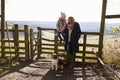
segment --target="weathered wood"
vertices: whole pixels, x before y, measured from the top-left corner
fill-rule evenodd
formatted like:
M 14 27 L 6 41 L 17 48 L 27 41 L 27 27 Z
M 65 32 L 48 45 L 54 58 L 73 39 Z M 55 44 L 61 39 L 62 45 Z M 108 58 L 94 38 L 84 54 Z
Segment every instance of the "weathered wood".
M 65 53 L 66 53 L 68 52 L 64 50 L 64 45 L 65 44 L 58 44 L 58 36 L 55 35 L 57 35 L 55 31 L 54 33 L 54 40 L 46 39 L 47 38 L 41 38 L 41 41 L 44 41 L 42 40 L 49 42 L 47 43 L 41 43 L 42 46 L 41 49 L 42 50 L 41 53 L 49 54 L 53 53 L 53 49 L 56 53 L 62 53 L 60 52 Z M 85 63 L 86 59 L 92 59 L 90 60 L 94 59 L 92 60 L 97 59 L 93 57 L 93 58 L 90 57 L 85 55 L 86 53 L 90 53 L 88 54 L 91 55 L 93 54 L 92 51 L 88 51 L 87 52 L 86 47 L 94 48 L 92 47 L 97 48 L 99 48 L 99 46 L 100 48 L 99 43 L 94 44 L 96 43 L 88 44 L 87 42 L 87 38 L 90 34 L 91 35 L 95 36 L 94 35 L 96 36 L 100 36 L 100 32 L 82 32 L 83 37 L 82 40 L 83 38 L 83 43 L 80 43 L 79 46 L 83 47 L 83 50 L 82 50 L 77 53 L 81 53 L 82 54 L 82 58 L 81 56 L 83 63 Z M 43 31 L 46 30 L 56 31 L 56 29 L 41 28 L 41 33 L 43 29 Z M 55 44 L 50 42 L 54 42 L 52 41 L 57 42 Z M 63 47 L 62 49 L 57 48 L 59 47 Z M 98 40 L 99 42 L 99 37 Z M 42 37 L 42 35 L 40 36 Z
M 106 15 L 105 18 L 110 19 L 116 18 L 120 18 L 120 14 L 115 14 L 117 15 Z
M 83 66 L 85 66 L 84 62 L 85 64 L 85 56 L 86 46 L 86 42 L 87 36 L 85 32 L 84 36 L 83 45 L 83 51 L 82 55 L 83 53 L 82 60 Z
M 25 30 L 23 29 L 19 29 L 16 31 L 21 32 L 25 32 Z M 14 32 L 14 29 L 9 29 L 9 32 Z M 6 30 L 8 29 L 3 29 L 4 32 L 8 31 Z M 18 25 L 17 23 L 16 25 Z M 1 28 L 0 30 L 1 32 Z M 14 25 L 15 25 L 15 24 L 14 23 Z
M 37 45 L 38 44 L 37 46 L 38 48 L 38 59 L 40 56 L 41 53 L 42 55 L 42 34 L 41 29 L 42 28 L 38 27 L 38 35 L 37 33 L 38 41 Z
M 24 25 L 24 27 L 25 33 L 24 31 L 25 39 L 25 52 L 26 54 L 25 53 L 26 59 L 27 62 L 29 59 L 29 26 L 28 25 Z
M 101 19 L 100 32 L 99 45 L 100 45 L 99 50 L 99 55 L 102 59 L 102 55 L 103 51 L 102 53 L 103 43 L 103 39 L 104 33 L 105 21 L 106 9 L 107 4 L 107 0 L 103 0 L 102 7 L 102 12 Z
M 55 43 L 54 41 L 55 47 L 55 53 L 58 53 L 58 41 L 57 30 L 54 31 L 54 35 Z
M 48 50 L 56 50 L 54 48 L 50 48 L 42 47 L 42 51 L 43 49 Z
M 14 28 L 9 30 L 4 29 L 4 33 L 8 31 L 13 33 L 13 39 L 7 40 L 9 39 L 3 39 L 2 43 L 4 43 L 5 45 L 1 46 L 4 48 L 4 53 L 5 57 L 8 57 L 11 52 L 12 56 L 12 57 L 16 57 L 14 58 L 17 62 L 20 58 L 20 55 L 26 56 L 23 58 L 26 59 L 28 58 L 29 60 L 29 32 L 28 28 L 24 29 L 26 28 L 22 29 L 20 29 L 18 28 L 18 24 L 14 24 Z M 22 41 L 19 35 L 19 31 L 20 32 L 24 33 L 25 36 L 24 37 L 23 36 L 24 40 L 22 38 Z M 6 45 L 6 43 L 8 43 L 9 41 L 12 46 L 10 46 Z M 9 46 L 11 48 L 11 51 L 9 51 Z M 23 44 L 25 45 L 22 45 Z
M 19 44 L 18 41 L 19 41 L 18 28 L 18 24 L 15 24 L 14 27 L 14 32 L 15 30 L 14 35 L 14 41 L 15 51 L 15 55 L 17 62 L 19 58 L 19 47 L 18 49 Z
M 85 35 L 83 34 L 92 35 L 100 35 L 100 32 L 81 32 L 81 34 L 82 34 Z
M 24 29 L 25 30 L 16 28 L 15 31 L 15 33 L 14 30 L 10 30 L 14 32 L 15 35 L 14 40 L 10 40 L 10 41 L 12 44 L 15 40 L 16 45 L 15 43 L 15 47 L 18 47 L 15 49 L 15 53 L 17 53 L 17 55 L 24 55 L 26 56 L 22 58 L 28 59 L 34 60 L 33 59 L 33 58 L 37 53 L 39 59 L 41 53 L 50 54 L 54 53 L 52 52 L 60 53 L 58 54 L 62 56 L 61 54 L 65 54 L 68 52 L 64 50 L 64 44 L 58 44 L 58 37 L 56 33 L 57 33 L 56 30 L 57 29 L 48 29 L 49 30 L 55 31 L 54 32 L 54 39 L 52 40 L 44 38 L 42 38 L 42 30 L 47 30 L 47 29 L 39 28 L 38 29 L 37 36 L 36 40 L 33 40 L 33 30 L 30 30 L 30 48 L 29 47 L 29 43 L 28 45 L 29 40 L 29 36 L 28 32 L 29 34 L 28 28 Z M 86 59 L 90 59 L 92 60 L 96 59 L 94 57 L 92 58 L 85 55 L 87 53 L 91 54 L 89 55 L 93 54 L 92 51 L 86 51 L 86 47 L 91 47 L 92 49 L 92 47 L 96 48 L 100 47 L 99 44 L 88 44 L 87 42 L 87 38 L 90 34 L 91 35 L 99 36 L 101 34 L 98 32 L 82 32 L 83 37 L 82 40 L 83 38 L 83 43 L 80 43 L 79 46 L 84 48 L 82 49 L 84 50 L 80 50 L 78 53 L 82 54 L 82 56 L 78 58 L 82 58 L 82 59 L 85 64 Z M 19 32 L 23 32 L 25 34 L 24 38 L 25 36 L 25 40 L 20 40 L 19 37 Z M 21 43 L 26 45 L 24 46 L 21 47 L 19 44 Z M 43 40 L 49 42 L 47 43 L 42 43 Z M 4 40 L 4 42 L 8 42 L 8 40 Z M 20 56 L 17 56 L 17 58 L 21 58 Z M 5 46 L 4 46 L 4 48 L 9 48 Z M 24 52 L 22 52 L 18 51 L 21 50 Z M 64 58 L 66 56 L 64 55 L 63 55 Z M 57 47 L 61 47 L 60 49 Z M 17 26 L 19 25 L 14 25 Z M 13 53 L 14 55 L 14 50 Z M 5 31 L 7 31 L 6 29 Z M 52 42 L 54 43 L 51 43 Z M 25 53 L 24 51 L 25 50 Z M 29 51 L 30 50 L 30 53 Z M 28 53 L 30 54 L 27 54 Z M 76 57 L 77 59 L 77 56 Z
M 43 30 L 48 30 L 46 31 L 51 30 L 57 30 L 54 28 L 40 28 Z
M 55 42 L 56 39 L 52 40 L 44 38 L 40 38 L 43 40 L 51 42 Z
M 4 52 L 5 48 L 4 47 L 5 43 L 3 42 L 4 40 L 5 35 L 4 31 L 5 25 L 5 0 L 1 0 L 1 17 L 0 15 L 1 21 L 0 19 L 1 23 L 0 26 L 1 24 L 1 55 L 2 53 L 1 57 L 4 58 L 5 56 Z
M 30 58 L 32 61 L 34 56 L 33 43 L 33 38 L 34 34 L 33 33 L 33 29 L 30 29 L 30 52 L 31 50 L 30 55 L 31 56 Z

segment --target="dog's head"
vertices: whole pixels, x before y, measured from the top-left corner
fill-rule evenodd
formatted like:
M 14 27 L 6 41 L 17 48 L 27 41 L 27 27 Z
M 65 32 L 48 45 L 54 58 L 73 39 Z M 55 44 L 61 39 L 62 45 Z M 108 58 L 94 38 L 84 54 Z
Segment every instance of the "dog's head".
M 56 53 L 52 53 L 51 58 L 55 59 L 59 58 L 58 57 Z

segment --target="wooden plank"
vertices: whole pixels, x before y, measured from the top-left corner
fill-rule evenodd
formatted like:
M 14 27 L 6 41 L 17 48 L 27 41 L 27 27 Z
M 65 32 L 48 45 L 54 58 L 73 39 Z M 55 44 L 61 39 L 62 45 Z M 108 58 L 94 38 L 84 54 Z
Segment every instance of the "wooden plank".
M 85 35 L 83 34 L 89 35 L 87 34 L 92 35 L 100 35 L 100 32 L 81 32 L 81 34 L 82 34 Z
M 3 42 L 6 43 L 7 42 L 14 43 L 14 40 L 5 40 L 4 38 Z
M 6 55 L 10 55 L 10 53 L 13 54 L 15 54 L 15 52 L 10 51 L 12 52 L 8 51 L 10 52 L 6 51 L 5 52 Z
M 41 28 L 41 30 L 57 30 L 54 28 Z
M 53 48 L 48 48 L 42 47 L 42 51 L 43 49 L 48 50 L 56 50 Z
M 2 44 L 1 49 L 1 55 L 2 53 L 1 58 L 4 58 L 5 54 L 4 52 L 5 48 L 4 50 L 5 43 L 3 41 L 5 37 L 5 35 L 4 31 L 5 25 L 4 26 L 5 22 L 5 0 L 1 0 L 1 25 L 0 23 L 1 27 L 1 46 Z
M 38 37 L 38 44 L 37 42 L 38 46 L 37 45 L 38 48 L 38 52 L 37 50 L 38 54 L 37 59 L 41 56 L 39 55 L 42 54 L 42 32 L 40 27 L 36 28 L 38 29 L 37 39 Z
M 6 49 L 9 49 L 9 46 L 2 46 Z M 15 49 L 15 47 L 13 46 L 10 47 L 11 49 Z
M 26 55 L 25 53 L 26 61 L 30 60 L 29 59 L 29 26 L 28 25 L 24 25 L 24 27 L 25 33 L 24 31 L 25 39 L 25 49 Z
M 55 46 L 57 44 L 44 44 L 46 43 L 40 45 L 51 46 Z
M 42 54 L 51 54 L 55 52 L 53 52 L 42 52 Z
M 54 42 L 56 40 L 45 39 L 47 38 L 42 38 L 42 40 L 49 41 L 50 42 Z
M 22 32 L 24 33 L 26 31 L 22 29 L 19 29 L 15 31 Z M 9 32 L 13 32 L 15 30 L 11 29 L 8 29 Z M 2 30 L 6 32 L 7 32 L 7 29 Z M 19 24 L 14 24 L 17 25 Z M 0 30 L 1 32 L 1 28 Z
M 99 45 L 97 44 L 86 44 L 86 47 L 99 47 Z
M 116 18 L 120 18 L 120 14 L 115 14 L 117 15 L 106 15 L 105 18 L 110 19 Z
M 99 45 L 100 45 L 99 50 L 101 58 L 102 56 L 102 52 L 103 54 L 102 50 L 103 46 L 103 39 L 105 26 L 105 18 L 106 12 L 107 0 L 103 0 L 102 7 L 102 12 L 101 19 L 100 32 Z
M 15 30 L 14 34 L 14 38 L 15 44 L 14 42 L 15 49 L 15 53 L 16 61 L 18 61 L 19 53 L 18 54 L 19 50 L 19 47 L 18 49 L 19 44 L 18 41 L 19 41 L 18 28 L 18 24 L 15 24 L 14 27 Z
M 2 41 L 6 43 L 7 42 L 11 42 L 12 43 L 16 41 L 13 40 L 4 40 Z M 23 40 L 19 40 L 18 43 L 26 43 L 28 41 Z
M 57 30 L 54 31 L 54 35 L 55 43 L 54 41 L 55 47 L 54 45 L 55 49 L 54 52 L 57 53 L 58 53 L 58 41 Z
M 30 54 L 31 58 L 29 59 L 33 60 L 34 55 L 33 44 L 33 35 L 34 37 L 33 33 L 33 29 L 30 29 L 30 48 L 31 54 L 30 52 L 31 56 Z
M 85 59 L 97 60 L 97 57 L 85 57 Z M 76 56 L 76 58 L 81 58 L 82 60 L 82 56 Z
M 87 36 L 88 35 L 84 34 L 83 45 L 83 59 L 82 57 L 83 66 L 85 66 L 84 62 L 85 64 L 85 56 L 86 46 L 86 42 Z
M 26 46 L 23 47 L 19 46 L 18 45 L 19 50 L 22 49 L 24 49 L 25 51 Z

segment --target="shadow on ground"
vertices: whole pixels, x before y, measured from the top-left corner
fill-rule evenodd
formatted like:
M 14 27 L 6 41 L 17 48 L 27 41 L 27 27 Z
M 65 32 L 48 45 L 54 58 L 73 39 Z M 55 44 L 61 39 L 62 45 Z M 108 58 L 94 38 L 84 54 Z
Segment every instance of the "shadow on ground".
M 50 69 L 51 67 L 51 62 L 37 62 L 33 63 L 30 63 L 32 64 L 27 63 L 23 65 L 19 65 L 3 75 L 0 76 L 0 80 L 96 80 L 92 78 L 95 78 L 96 75 L 94 73 L 92 69 L 91 71 L 91 69 L 87 67 L 83 67 L 77 66 L 72 70 L 67 67 L 63 69 L 55 71 Z
M 91 70 L 87 68 L 82 67 L 84 68 L 80 67 L 76 67 L 72 70 L 67 67 L 67 68 L 62 69 L 64 70 L 60 70 L 54 71 L 55 70 L 50 70 L 45 74 L 41 80 L 85 80 L 90 79 L 88 80 L 93 80 L 93 79 L 95 76 L 94 72 Z

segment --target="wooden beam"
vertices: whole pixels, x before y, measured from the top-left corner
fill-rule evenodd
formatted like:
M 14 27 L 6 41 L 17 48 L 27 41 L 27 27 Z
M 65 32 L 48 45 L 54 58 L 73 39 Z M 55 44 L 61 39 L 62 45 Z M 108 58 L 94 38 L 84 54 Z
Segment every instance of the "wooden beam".
M 1 49 L 2 56 L 3 58 L 5 54 L 4 53 L 4 47 L 2 47 L 6 44 L 3 42 L 5 35 L 4 30 L 5 24 L 4 26 L 5 22 L 5 0 L 0 0 L 1 2 L 1 16 L 0 14 L 1 22 L 1 46 L 2 44 Z
M 102 55 L 103 42 L 104 31 L 105 23 L 105 18 L 106 12 L 107 0 L 103 0 L 102 7 L 102 12 L 101 19 L 100 32 L 100 37 L 99 42 L 100 48 L 99 46 L 100 58 Z
M 117 15 L 106 15 L 105 17 L 110 19 L 115 18 L 120 18 L 120 14 L 115 14 Z

